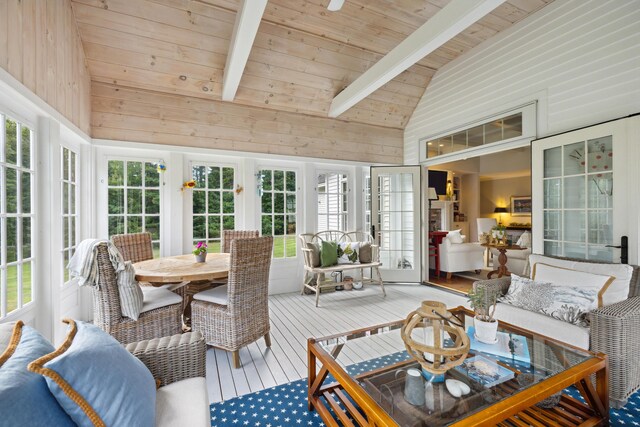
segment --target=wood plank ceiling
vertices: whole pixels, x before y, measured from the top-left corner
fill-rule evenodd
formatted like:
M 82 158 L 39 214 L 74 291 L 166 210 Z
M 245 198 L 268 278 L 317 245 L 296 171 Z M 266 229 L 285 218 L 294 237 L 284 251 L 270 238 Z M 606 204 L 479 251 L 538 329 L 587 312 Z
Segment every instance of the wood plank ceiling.
M 329 12 L 326 8 L 327 0 L 270 0 L 252 50 L 235 102 L 239 104 L 325 117 L 333 97 L 446 4 L 448 0 L 347 0 L 339 12 Z M 237 7 L 237 0 L 73 0 L 73 6 L 93 81 L 215 100 L 220 100 L 223 71 Z M 339 119 L 403 129 L 435 71 L 456 57 L 547 4 L 552 0 L 510 0 L 342 115 Z

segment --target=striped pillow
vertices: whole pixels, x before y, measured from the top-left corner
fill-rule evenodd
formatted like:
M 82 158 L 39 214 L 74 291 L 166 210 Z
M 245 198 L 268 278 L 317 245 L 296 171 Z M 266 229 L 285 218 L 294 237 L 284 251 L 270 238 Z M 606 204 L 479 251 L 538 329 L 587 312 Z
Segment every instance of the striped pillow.
M 117 278 L 122 316 L 127 317 L 133 320 L 138 320 L 138 318 L 143 306 L 143 292 L 135 278 L 135 269 L 130 261 L 126 261 L 124 264 L 124 269 L 118 272 L 118 276 Z

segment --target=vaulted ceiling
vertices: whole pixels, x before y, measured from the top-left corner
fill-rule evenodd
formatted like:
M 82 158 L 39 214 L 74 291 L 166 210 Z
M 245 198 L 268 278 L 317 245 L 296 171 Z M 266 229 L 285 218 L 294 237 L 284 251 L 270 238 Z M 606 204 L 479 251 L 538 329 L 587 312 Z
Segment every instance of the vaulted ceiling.
M 347 0 L 340 11 L 330 13 L 326 8 L 329 0 L 269 0 L 234 101 L 237 104 L 326 118 L 332 98 L 447 4 L 449 0 Z M 93 83 L 119 88 L 142 90 L 220 101 L 223 74 L 238 5 L 238 0 L 71 0 Z M 548 4 L 553 0 L 509 0 L 340 116 L 339 120 L 403 129 L 432 77 L 438 69 L 460 55 Z

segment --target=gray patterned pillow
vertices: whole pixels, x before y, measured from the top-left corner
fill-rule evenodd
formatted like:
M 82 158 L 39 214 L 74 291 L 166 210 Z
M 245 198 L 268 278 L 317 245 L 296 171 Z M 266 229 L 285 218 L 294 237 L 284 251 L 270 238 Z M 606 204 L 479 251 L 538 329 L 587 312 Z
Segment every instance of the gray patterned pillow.
M 584 288 L 554 284 L 547 282 L 539 282 L 512 274 L 510 287 L 506 295 L 500 298 L 501 302 L 531 311 L 538 312 L 562 321 L 584 327 L 588 326 L 588 319 L 587 314 L 597 306 L 597 300 L 598 290 L 593 288 Z

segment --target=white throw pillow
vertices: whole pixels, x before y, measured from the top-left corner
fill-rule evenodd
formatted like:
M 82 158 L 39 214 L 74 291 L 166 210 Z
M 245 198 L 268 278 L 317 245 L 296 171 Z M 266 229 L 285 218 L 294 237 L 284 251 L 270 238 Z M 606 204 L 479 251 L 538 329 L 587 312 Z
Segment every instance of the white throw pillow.
M 452 230 L 454 231 L 449 231 L 449 232 L 446 237 L 449 239 L 450 243 L 455 244 L 459 244 L 464 242 L 464 238 L 461 234 L 461 230 Z
M 623 301 L 628 298 L 631 278 L 633 273 L 633 267 L 626 264 L 592 263 L 587 261 L 583 262 L 552 258 L 542 255 L 532 254 L 529 258 L 529 264 L 532 266 L 538 263 L 544 263 L 550 265 L 596 274 L 611 276 L 616 277 L 603 295 L 603 304 L 604 306 Z
M 515 245 L 522 247 L 531 248 L 531 235 L 528 231 L 524 231 L 524 232 L 517 241 Z
M 359 262 L 359 242 L 344 242 L 338 244 L 338 264 L 351 264 Z
M 532 266 L 532 279 L 536 281 L 548 282 L 561 287 L 572 287 L 582 289 L 589 294 L 595 292 L 596 296 L 604 287 L 606 296 L 606 289 L 615 278 L 611 276 L 595 274 L 566 268 L 558 267 L 542 263 L 537 263 Z M 598 307 L 597 297 L 590 309 L 594 309 Z
M 132 265 L 131 261 L 126 261 L 122 270 L 117 273 L 117 278 L 122 317 L 127 317 L 133 320 L 137 320 L 143 308 L 143 293 L 141 288 L 135 278 L 135 271 Z

